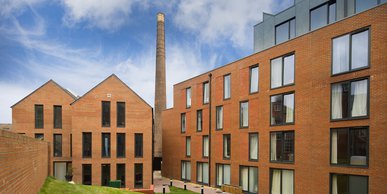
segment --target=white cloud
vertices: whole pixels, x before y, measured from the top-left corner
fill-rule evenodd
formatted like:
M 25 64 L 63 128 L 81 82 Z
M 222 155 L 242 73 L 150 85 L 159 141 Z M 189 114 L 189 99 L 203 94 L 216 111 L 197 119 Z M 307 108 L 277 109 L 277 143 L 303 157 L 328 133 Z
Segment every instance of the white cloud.
M 12 119 L 12 112 L 10 107 L 21 99 L 20 97 L 23 97 L 29 94 L 29 92 L 32 92 L 30 88 L 24 86 L 19 84 L 10 83 L 0 82 L 0 86 L 2 93 L 0 96 L 0 123 L 11 123 Z
M 21 13 L 26 9 L 35 5 L 41 4 L 42 3 L 47 0 L 0 0 L 0 16 L 7 18 L 8 17 L 13 15 L 17 15 Z

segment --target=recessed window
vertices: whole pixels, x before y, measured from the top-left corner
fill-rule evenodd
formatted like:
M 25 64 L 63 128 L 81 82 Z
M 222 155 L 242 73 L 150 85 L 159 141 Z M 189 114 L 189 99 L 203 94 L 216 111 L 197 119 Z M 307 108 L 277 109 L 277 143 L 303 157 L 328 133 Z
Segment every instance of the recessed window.
M 230 185 L 231 175 L 231 170 L 230 165 L 226 164 L 216 164 L 216 184 L 217 186 L 221 186 L 225 184 Z
M 202 116 L 203 116 L 202 110 L 197 110 L 197 131 L 200 132 L 202 131 L 203 127 L 203 120 Z
M 356 0 L 355 3 L 355 12 L 358 13 L 364 11 L 373 7 L 377 6 L 378 2 L 378 0 Z
M 216 130 L 220 130 L 223 129 L 223 107 L 221 106 L 217 106 L 216 109 Z
M 290 124 L 294 123 L 294 93 L 289 93 L 287 94 L 283 94 L 272 96 L 271 97 L 271 125 L 279 125 Z
M 241 102 L 240 105 L 240 128 L 247 128 L 249 125 L 249 105 L 248 101 L 244 101 L 246 102 Z
M 134 183 L 135 188 L 143 188 L 143 164 L 139 163 L 136 163 L 135 166 L 135 178 L 134 182 L 135 184 Z
M 257 167 L 245 166 L 240 166 L 240 186 L 241 186 L 243 191 L 250 193 L 258 193 L 258 169 Z
M 44 134 L 42 133 L 35 133 L 35 139 L 44 140 Z
M 231 134 L 224 134 L 223 137 L 223 158 L 226 159 L 230 159 L 231 157 Z
M 181 115 L 181 133 L 185 133 L 186 131 L 186 115 L 187 114 L 183 113 Z
M 210 99 L 209 92 L 209 82 L 204 82 L 203 85 L 203 104 L 205 104 L 209 103 L 209 97 Z
M 223 82 L 224 86 L 223 91 L 223 99 L 229 99 L 231 96 L 231 76 L 229 73 L 227 76 L 226 74 L 223 78 Z
M 44 128 L 44 110 L 43 105 L 35 105 L 35 128 L 38 129 Z
M 258 133 L 249 133 L 249 160 L 257 161 L 258 159 Z
M 143 157 L 143 134 L 137 133 L 135 135 L 135 156 L 136 158 L 141 157 Z
M 249 91 L 251 93 L 249 94 L 254 93 L 258 92 L 259 88 L 259 66 L 255 66 L 250 68 L 250 82 L 249 87 L 250 85 Z
M 62 157 L 62 135 L 60 134 L 54 134 L 53 137 L 54 141 L 53 145 L 54 143 L 54 157 Z
M 184 181 L 190 181 L 191 179 L 191 163 L 188 161 L 182 161 L 181 164 L 181 179 Z
M 294 54 L 290 54 L 292 55 L 288 55 L 276 58 L 271 60 L 271 89 L 277 88 L 289 85 L 294 84 L 294 67 L 295 59 Z
M 82 135 L 82 157 L 85 158 L 91 158 L 92 156 L 92 133 L 90 132 L 83 132 Z
M 333 75 L 352 71 L 368 67 L 369 65 L 369 30 L 364 30 L 364 31 L 347 34 L 333 39 L 332 42 L 332 73 Z
M 110 164 L 102 164 L 101 167 L 101 186 L 109 186 L 109 181 L 111 180 L 110 177 Z
M 125 127 L 125 102 L 117 102 L 117 127 Z
M 203 157 L 208 157 L 209 155 L 209 136 L 205 135 L 207 136 L 203 136 L 203 146 L 202 144 L 203 148 Z
M 368 104 L 369 98 L 368 91 L 369 93 L 368 79 L 363 79 L 365 80 L 350 81 L 332 84 L 331 89 L 331 119 L 334 120 L 346 119 L 366 117 L 368 116 Z
M 275 162 L 294 162 L 294 131 L 281 131 L 279 132 L 271 132 L 270 135 L 270 161 Z
M 117 157 L 125 157 L 126 146 L 125 143 L 126 138 L 125 137 L 126 134 L 124 133 L 117 133 Z
M 56 105 L 52 108 L 54 108 L 54 128 L 57 129 L 61 129 L 62 127 L 62 106 Z
M 368 127 L 357 127 L 355 128 L 349 128 L 331 129 L 331 164 L 345 165 L 364 166 L 368 165 L 368 143 L 369 139 L 368 134 Z
M 198 162 L 197 165 L 197 182 L 203 184 L 208 184 L 209 178 L 209 167 L 208 163 L 200 162 Z
M 121 180 L 121 188 L 125 188 L 125 165 L 124 163 L 122 164 L 117 164 L 116 167 L 116 180 Z
M 191 106 L 191 88 L 186 88 L 186 108 L 190 108 Z
M 102 133 L 102 157 L 110 157 L 111 149 L 110 145 L 111 145 L 110 133 Z
M 82 164 L 82 184 L 85 185 L 91 185 L 92 183 L 92 165 L 90 164 Z
M 326 3 L 318 7 L 311 10 L 310 13 L 310 30 L 314 30 L 316 29 L 324 26 L 335 21 L 336 19 L 336 3 L 334 2 L 329 2 L 331 3 Z
M 331 179 L 330 184 L 332 185 L 330 186 L 331 190 L 330 193 L 333 194 L 346 194 L 346 193 L 350 194 L 354 193 L 359 194 L 368 194 L 368 177 L 366 176 L 362 176 L 343 174 L 334 174 L 332 173 L 330 177 Z
M 102 127 L 110 127 L 110 102 L 108 101 L 102 101 Z
M 270 169 L 270 173 L 271 185 L 270 183 L 271 189 L 270 187 L 271 194 L 293 194 L 294 192 L 294 172 L 293 170 L 281 169 Z
M 186 137 L 186 157 L 190 157 L 191 155 L 191 137 Z
M 293 18 L 276 26 L 275 29 L 275 40 L 276 44 L 279 44 L 295 37 L 296 32 L 295 23 L 295 18 Z

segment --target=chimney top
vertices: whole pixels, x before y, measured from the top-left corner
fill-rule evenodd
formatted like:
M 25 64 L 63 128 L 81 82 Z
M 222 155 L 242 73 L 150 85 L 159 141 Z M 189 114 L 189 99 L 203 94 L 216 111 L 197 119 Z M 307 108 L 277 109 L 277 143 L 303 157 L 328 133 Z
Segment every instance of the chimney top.
M 160 12 L 157 14 L 157 21 L 165 22 L 164 21 L 164 14 Z

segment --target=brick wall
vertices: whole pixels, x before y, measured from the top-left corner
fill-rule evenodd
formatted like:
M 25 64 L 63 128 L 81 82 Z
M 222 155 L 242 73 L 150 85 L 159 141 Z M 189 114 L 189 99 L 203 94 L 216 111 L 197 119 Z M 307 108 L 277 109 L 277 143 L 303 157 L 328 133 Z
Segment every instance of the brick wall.
M 48 142 L 37 140 L 33 138 L 2 130 L 0 130 L 0 193 L 37 193 L 40 189 L 49 173 L 49 146 Z

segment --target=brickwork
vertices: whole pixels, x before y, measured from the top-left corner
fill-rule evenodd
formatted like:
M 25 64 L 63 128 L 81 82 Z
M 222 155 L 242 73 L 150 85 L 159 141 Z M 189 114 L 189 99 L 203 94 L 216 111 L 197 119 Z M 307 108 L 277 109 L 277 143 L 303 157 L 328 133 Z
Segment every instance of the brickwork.
M 215 186 L 215 163 L 231 164 L 231 185 L 239 185 L 239 165 L 258 166 L 258 187 L 259 193 L 270 193 L 270 168 L 294 169 L 294 187 L 295 193 L 329 193 L 330 183 L 329 173 L 339 173 L 369 176 L 369 194 L 387 193 L 386 177 L 387 171 L 387 157 L 383 153 L 387 153 L 387 148 L 384 144 L 387 138 L 387 133 L 385 129 L 387 125 L 387 93 L 386 89 L 387 81 L 386 51 L 387 47 L 387 5 L 382 5 L 365 12 L 358 14 L 263 51 L 249 56 L 219 68 L 177 84 L 174 87 L 174 108 L 163 111 L 163 133 L 163 159 L 162 174 L 167 177 L 181 180 L 181 160 L 191 160 L 191 181 L 196 183 L 196 162 L 208 162 L 208 158 L 202 158 L 202 135 L 209 135 L 209 105 L 202 105 L 202 83 L 209 80 L 208 74 L 212 73 L 211 144 L 210 180 L 212 186 Z M 362 77 L 369 77 L 370 89 L 370 110 L 369 117 L 364 119 L 330 122 L 330 84 Z M 369 167 L 343 167 L 330 165 L 330 129 L 335 127 L 369 126 Z M 365 27 L 370 27 L 370 67 L 359 71 L 347 73 L 331 77 L 332 43 L 333 38 Z M 270 131 L 295 130 L 295 158 L 294 163 L 276 163 L 270 162 Z M 295 123 L 290 125 L 270 126 L 270 95 L 294 91 L 295 95 Z M 270 60 L 292 52 L 295 52 L 295 85 L 274 89 L 270 89 Z M 259 132 L 259 160 L 255 162 L 248 160 L 248 136 L 249 132 Z M 249 94 L 249 67 L 259 64 L 259 93 Z M 249 128 L 239 129 L 239 102 L 249 100 Z M 231 160 L 225 160 L 222 156 L 222 134 L 231 134 Z M 224 123 L 223 130 L 215 131 L 215 107 L 219 105 L 223 105 Z M 223 76 L 231 72 L 231 99 L 223 101 Z M 198 109 L 203 109 L 203 132 L 196 132 L 196 113 Z M 187 109 L 185 103 L 185 90 L 189 86 L 192 91 L 192 107 Z M 191 136 L 191 157 L 185 157 L 185 136 Z M 180 133 L 180 113 L 186 113 L 186 133 Z

